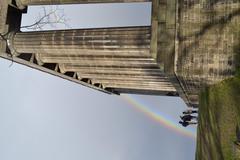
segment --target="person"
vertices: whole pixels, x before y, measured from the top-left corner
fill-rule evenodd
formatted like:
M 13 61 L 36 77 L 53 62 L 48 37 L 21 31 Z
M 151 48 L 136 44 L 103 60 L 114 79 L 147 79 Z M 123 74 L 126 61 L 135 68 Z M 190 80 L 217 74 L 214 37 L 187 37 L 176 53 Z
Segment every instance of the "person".
M 179 117 L 184 121 L 188 121 L 188 122 L 192 120 L 194 118 L 196 121 L 197 119 L 197 117 L 195 116 L 193 116 L 189 114 L 182 116 Z
M 182 112 L 184 114 L 189 114 L 198 113 L 198 111 L 196 110 L 188 109 Z
M 197 124 L 197 122 L 193 122 L 185 121 L 179 121 L 180 125 L 181 123 L 183 127 L 187 127 L 188 125 L 192 125 Z

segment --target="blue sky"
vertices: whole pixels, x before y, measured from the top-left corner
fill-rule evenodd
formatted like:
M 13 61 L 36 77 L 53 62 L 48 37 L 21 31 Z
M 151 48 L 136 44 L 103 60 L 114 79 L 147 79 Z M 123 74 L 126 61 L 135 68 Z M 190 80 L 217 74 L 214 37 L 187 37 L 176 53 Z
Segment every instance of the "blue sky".
M 105 94 L 65 80 L 15 63 L 10 67 L 11 62 L 0 59 L 0 65 L 1 79 L 0 88 L 1 92 L 0 111 L 0 160 L 31 160 L 29 159 L 61 160 L 72 159 L 97 160 L 193 160 L 194 158 L 196 144 L 195 139 L 183 135 L 172 130 L 151 118 L 126 101 L 123 97 Z M 99 5 L 81 5 L 76 8 L 69 6 L 64 6 L 64 11 L 72 28 L 123 26 L 150 25 L 150 3 L 140 3 L 138 4 L 118 4 L 110 5 L 103 4 Z M 181 113 L 186 107 L 182 100 L 179 98 L 155 96 L 132 95 L 133 98 L 138 99 L 146 108 L 166 117 L 177 125 Z M 24 18 L 24 23 L 29 24 L 39 10 L 35 7 L 29 7 L 29 12 Z M 195 126 L 188 129 L 195 133 Z

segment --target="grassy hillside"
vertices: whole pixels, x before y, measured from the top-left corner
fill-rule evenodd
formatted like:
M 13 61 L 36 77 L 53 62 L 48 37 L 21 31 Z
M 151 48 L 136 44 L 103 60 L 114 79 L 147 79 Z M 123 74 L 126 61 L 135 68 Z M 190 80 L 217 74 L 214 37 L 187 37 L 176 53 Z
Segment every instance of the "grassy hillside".
M 239 135 L 239 131 L 238 126 L 240 126 L 240 76 L 226 80 L 218 84 L 205 89 L 201 94 L 200 98 L 199 119 L 199 123 L 198 128 L 196 158 L 198 160 L 234 160 L 232 159 L 240 160 L 239 151 L 234 144 L 234 143 Z

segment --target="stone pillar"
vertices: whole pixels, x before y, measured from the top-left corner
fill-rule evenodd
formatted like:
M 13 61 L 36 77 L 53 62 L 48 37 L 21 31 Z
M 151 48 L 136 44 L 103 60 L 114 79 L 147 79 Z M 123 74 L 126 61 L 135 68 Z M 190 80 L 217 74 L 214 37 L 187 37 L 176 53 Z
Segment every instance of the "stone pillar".
M 24 9 L 26 6 L 31 5 L 49 5 L 66 4 L 79 4 L 96 3 L 116 3 L 127 2 L 125 3 L 132 2 L 146 2 L 150 0 L 16 0 L 16 3 L 19 9 Z
M 38 60 L 42 62 L 43 63 L 51 63 L 70 64 L 80 64 L 83 66 L 89 65 L 102 66 L 123 66 L 127 64 L 131 66 L 142 66 L 140 65 L 151 66 L 156 65 L 152 58 L 145 58 L 133 57 L 135 58 L 129 57 L 112 57 L 108 56 L 102 57 L 86 56 L 68 55 L 61 56 L 57 55 L 57 56 L 52 54 L 52 55 L 37 54 L 36 56 Z
M 86 71 L 78 71 L 79 77 L 84 78 L 102 79 L 110 79 L 127 80 L 138 80 L 143 81 L 147 80 L 156 81 L 167 81 L 169 80 L 165 77 L 161 77 L 159 73 L 150 73 L 152 72 L 146 73 L 148 72 L 143 73 L 132 70 L 129 68 L 127 69 L 130 71 L 123 71 L 119 69 L 116 69 L 117 71 L 113 73 L 113 72 L 105 70 L 107 71 L 105 71 L 99 72 L 99 70 L 93 71 L 92 70 Z
M 158 91 L 161 92 L 159 91 L 166 92 L 175 92 L 176 90 L 171 84 L 167 85 L 163 84 L 165 83 L 159 83 L 154 85 L 148 84 L 150 83 L 143 84 L 142 82 L 140 83 L 134 83 L 136 82 L 132 83 L 109 83 L 103 82 L 105 83 L 102 83 L 104 87 L 105 88 L 109 88 L 124 89 L 128 89 L 143 90 L 147 90 L 149 94 L 150 93 L 152 92 L 150 91 L 156 91 L 154 92 Z
M 129 57 L 134 56 L 145 56 L 148 54 L 150 45 L 150 27 L 131 27 L 127 28 L 120 28 L 98 29 L 83 29 L 67 30 L 51 31 L 29 32 L 21 32 L 13 33 L 9 34 L 8 44 L 13 54 L 24 53 L 52 54 L 61 55 L 78 55 L 87 56 L 85 55 L 97 56 L 101 55 L 102 56 L 125 56 Z M 48 60 L 45 58 L 46 62 Z
M 141 91 L 164 92 L 176 91 L 172 84 L 160 69 L 158 65 L 150 54 L 150 41 L 151 37 L 150 32 L 150 27 L 128 27 L 124 28 L 91 29 L 62 30 L 58 31 L 23 32 L 13 33 L 9 34 L 8 45 L 12 53 L 15 54 L 27 53 L 34 54 L 39 64 L 50 63 L 58 64 L 59 71 L 62 73 L 73 72 L 76 74 L 78 79 L 89 79 L 94 84 L 101 84 L 106 88 L 128 89 Z
M 156 76 L 150 76 L 148 72 L 143 73 L 136 75 L 131 74 L 133 73 L 121 74 L 116 73 L 110 74 L 89 74 L 87 75 L 81 72 L 82 73 L 77 72 L 79 78 L 90 78 L 93 84 L 101 84 L 106 88 L 128 89 L 147 91 L 149 91 L 149 94 L 151 91 L 158 92 L 176 92 L 176 90 L 172 84 L 167 77 Z M 136 79 L 132 79 L 136 76 L 137 76 Z
M 64 73 L 68 71 L 77 72 L 87 74 L 93 74 L 98 75 L 96 74 L 105 75 L 113 74 L 118 75 L 129 75 L 134 76 L 139 75 L 143 76 L 148 77 L 148 76 L 157 78 L 165 76 L 164 75 L 157 67 L 157 65 L 150 66 L 152 67 L 150 68 L 145 67 L 147 66 L 142 67 L 142 65 L 136 66 L 137 67 L 133 67 L 127 66 L 129 67 L 123 66 L 114 66 L 116 67 L 110 66 L 106 66 L 108 65 L 102 66 L 83 66 L 80 64 L 60 64 L 59 66 L 62 73 Z

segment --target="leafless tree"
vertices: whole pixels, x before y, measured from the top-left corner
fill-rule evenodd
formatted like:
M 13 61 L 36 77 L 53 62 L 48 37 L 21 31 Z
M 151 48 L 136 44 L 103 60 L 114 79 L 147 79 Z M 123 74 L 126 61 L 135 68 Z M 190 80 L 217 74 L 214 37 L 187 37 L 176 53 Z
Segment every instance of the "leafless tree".
M 58 7 L 59 6 L 55 6 L 47 7 L 43 6 L 42 9 L 42 11 L 37 14 L 39 15 L 35 18 L 35 22 L 33 24 L 21 26 L 21 29 L 32 30 L 43 30 L 44 26 L 45 27 L 55 28 L 60 25 L 64 25 L 65 28 L 71 28 L 68 24 L 69 19 L 66 18 L 64 11 L 65 10 Z
M 44 30 L 44 28 L 55 28 L 59 26 L 59 25 L 63 25 L 65 29 L 70 28 L 71 28 L 68 24 L 69 19 L 66 18 L 64 11 L 64 9 L 62 9 L 57 6 L 53 6 L 47 7 L 43 6 L 42 9 L 43 10 L 39 12 L 37 17 L 35 18 L 35 22 L 29 25 L 27 25 L 21 26 L 21 29 L 32 30 L 36 31 L 37 30 Z M 7 44 L 7 40 L 9 32 L 6 33 L 0 33 L 0 42 L 2 41 L 6 41 Z M 12 55 L 10 52 L 7 56 L 12 57 Z M 12 62 L 9 67 L 11 67 L 13 63 L 13 59 Z M 1 7 L 0 9 L 1 11 Z

